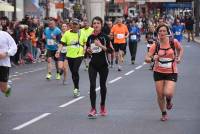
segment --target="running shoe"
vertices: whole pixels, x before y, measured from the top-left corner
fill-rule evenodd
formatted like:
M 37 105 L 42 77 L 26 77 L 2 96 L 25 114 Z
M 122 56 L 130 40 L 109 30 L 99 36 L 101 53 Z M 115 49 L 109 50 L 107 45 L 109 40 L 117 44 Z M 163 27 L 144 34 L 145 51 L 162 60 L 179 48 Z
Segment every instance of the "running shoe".
M 97 117 L 97 113 L 96 109 L 92 108 L 91 109 L 88 115 L 89 120 L 90 119 L 96 119 Z
M 167 121 L 168 119 L 167 112 L 163 112 L 162 115 L 163 116 L 159 119 L 162 121 Z
M 119 64 L 118 67 L 118 71 L 122 71 L 122 68 Z
M 4 92 L 5 96 L 8 97 L 11 95 L 11 87 L 12 86 L 8 85 L 7 90 L 8 91 Z
M 102 116 L 106 116 L 107 115 L 107 111 L 105 107 L 106 106 L 100 106 L 100 115 Z
M 52 76 L 49 72 L 46 76 L 46 79 L 50 80 Z
M 78 88 L 77 90 L 76 87 L 73 91 L 73 94 L 75 98 L 80 96 L 80 92 Z
M 135 64 L 135 61 L 133 60 L 131 60 L 131 64 Z
M 60 73 L 56 73 L 56 80 L 60 80 L 61 78 L 61 77 Z

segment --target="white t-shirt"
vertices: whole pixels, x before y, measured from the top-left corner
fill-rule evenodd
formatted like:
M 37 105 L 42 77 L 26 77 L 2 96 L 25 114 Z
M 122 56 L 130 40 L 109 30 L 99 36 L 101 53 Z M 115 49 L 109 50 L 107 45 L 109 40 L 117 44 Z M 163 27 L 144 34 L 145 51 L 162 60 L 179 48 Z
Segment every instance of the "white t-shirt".
M 2 59 L 0 59 L 0 66 L 2 66 L 11 67 L 10 58 L 10 56 L 14 56 L 17 51 L 17 46 L 14 40 L 10 35 L 10 34 L 4 31 L 0 31 L 0 53 L 8 52 L 8 56 Z

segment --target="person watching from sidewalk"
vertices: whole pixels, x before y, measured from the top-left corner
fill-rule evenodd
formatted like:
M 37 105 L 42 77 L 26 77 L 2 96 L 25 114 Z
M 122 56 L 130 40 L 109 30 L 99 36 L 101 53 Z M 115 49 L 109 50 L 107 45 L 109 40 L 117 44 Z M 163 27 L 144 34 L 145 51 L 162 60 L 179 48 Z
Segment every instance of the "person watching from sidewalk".
M 71 30 L 65 32 L 61 39 L 61 46 L 60 44 L 58 51 L 55 53 L 60 53 L 61 50 L 63 46 L 67 46 L 67 56 L 69 68 L 71 72 L 72 76 L 72 78 L 74 85 L 73 93 L 74 97 L 76 97 L 80 96 L 79 83 L 79 70 L 81 63 L 83 59 L 84 53 L 84 45 L 86 44 L 87 38 L 84 32 L 85 31 L 80 30 L 80 26 L 79 25 L 80 21 L 76 18 L 75 17 L 72 21 L 72 25 Z
M 45 46 L 47 51 L 46 54 L 48 64 L 47 67 L 47 72 L 48 72 L 46 76 L 46 79 L 50 80 L 52 76 L 51 71 L 52 73 L 52 59 L 54 59 L 57 73 L 56 74 L 56 79 L 59 80 L 60 80 L 61 77 L 60 74 L 58 67 L 58 60 L 55 56 L 56 52 L 58 48 L 58 45 L 60 41 L 61 37 L 61 30 L 56 26 L 55 22 L 56 21 L 52 18 L 51 17 L 48 23 L 48 27 L 44 30 L 43 38 L 45 38 L 46 42 Z
M 107 90 L 106 83 L 108 75 L 109 70 L 108 67 L 109 64 L 107 58 L 106 59 L 107 53 L 112 53 L 113 49 L 109 38 L 107 35 L 102 32 L 103 25 L 103 21 L 102 18 L 98 17 L 94 17 L 92 21 L 92 26 L 94 29 L 94 31 L 92 35 L 88 38 L 86 46 L 87 54 L 88 52 L 91 56 L 92 54 L 91 60 L 89 64 L 89 69 L 88 69 L 90 84 L 90 93 L 91 109 L 88 115 L 88 118 L 96 118 L 97 111 L 96 110 L 96 83 L 97 73 L 99 73 L 100 85 L 101 100 L 100 109 L 100 114 L 103 116 L 107 115 L 107 112 L 105 107 L 105 103 Z
M 155 62 L 153 70 L 154 74 L 153 73 L 156 89 L 157 95 L 157 99 L 160 109 L 162 113 L 161 121 L 165 121 L 168 119 L 166 109 L 166 107 L 169 111 L 172 107 L 172 99 L 174 95 L 175 86 L 177 81 L 178 73 L 177 64 L 181 61 L 183 54 L 183 49 L 179 42 L 175 39 L 171 42 L 168 36 L 166 36 L 170 33 L 168 25 L 162 24 L 157 27 L 156 31 L 158 34 L 158 41 L 151 46 L 148 53 L 146 55 L 145 60 L 148 64 L 149 63 L 153 60 Z
M 118 65 L 118 71 L 121 71 L 122 69 L 122 65 L 124 61 L 124 57 L 126 49 L 126 40 L 129 36 L 129 34 L 128 29 L 126 25 L 122 23 L 122 18 L 117 18 L 117 20 L 116 24 L 112 27 L 110 35 L 114 38 L 114 44 L 113 46 L 115 50 L 116 62 Z
M 14 56 L 17 51 L 17 46 L 14 40 L 10 35 L 10 34 L 4 31 L 0 31 L 0 38 L 1 36 L 0 41 L 0 90 L 4 93 L 6 97 L 10 96 L 11 91 L 11 87 L 12 86 L 8 85 L 9 73 L 9 68 L 11 67 L 10 56 Z

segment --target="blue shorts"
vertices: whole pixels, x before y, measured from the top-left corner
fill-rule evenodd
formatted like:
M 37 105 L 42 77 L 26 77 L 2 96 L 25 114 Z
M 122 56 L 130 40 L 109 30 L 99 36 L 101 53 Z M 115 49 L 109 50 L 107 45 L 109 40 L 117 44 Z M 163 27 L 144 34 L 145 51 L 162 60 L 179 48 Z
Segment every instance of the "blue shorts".
M 67 61 L 66 53 L 60 53 L 60 57 L 59 57 L 58 61 L 63 61 L 63 63 L 66 59 Z

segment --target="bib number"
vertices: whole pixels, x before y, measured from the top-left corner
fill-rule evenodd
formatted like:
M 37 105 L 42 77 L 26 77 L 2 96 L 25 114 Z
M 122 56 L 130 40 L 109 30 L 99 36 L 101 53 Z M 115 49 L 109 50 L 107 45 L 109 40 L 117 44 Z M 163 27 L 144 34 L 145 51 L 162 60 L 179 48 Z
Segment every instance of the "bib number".
M 92 51 L 92 53 L 98 53 L 102 51 L 102 48 L 101 48 L 97 46 L 93 43 L 90 45 L 90 47 Z
M 71 41 L 71 47 L 75 48 L 79 48 L 80 45 L 77 43 L 79 42 Z
M 47 44 L 50 45 L 55 45 L 55 41 L 52 39 L 47 39 Z
M 172 62 L 169 62 L 173 60 L 170 58 L 161 58 L 158 60 L 161 61 L 160 63 L 159 61 L 158 63 L 159 67 L 168 68 L 172 68 Z M 161 62 L 168 62 L 166 63 L 161 63 Z
M 124 38 L 124 34 L 117 34 L 117 39 L 123 39 Z
M 174 33 L 177 35 L 181 35 L 181 32 L 178 31 Z
M 131 35 L 131 40 L 136 40 L 137 38 L 137 36 L 135 35 Z

